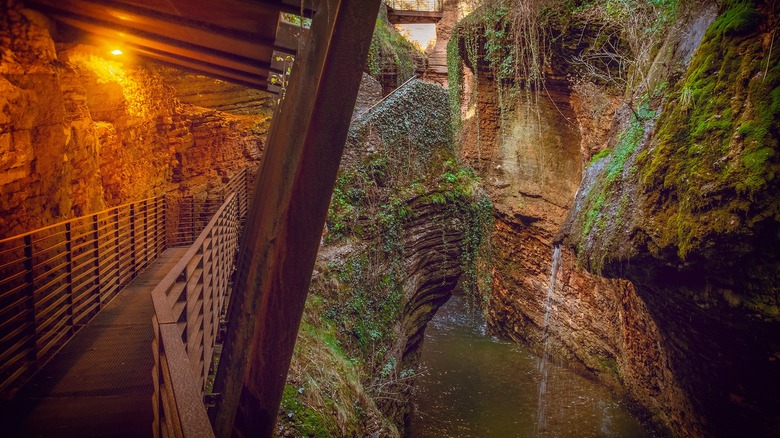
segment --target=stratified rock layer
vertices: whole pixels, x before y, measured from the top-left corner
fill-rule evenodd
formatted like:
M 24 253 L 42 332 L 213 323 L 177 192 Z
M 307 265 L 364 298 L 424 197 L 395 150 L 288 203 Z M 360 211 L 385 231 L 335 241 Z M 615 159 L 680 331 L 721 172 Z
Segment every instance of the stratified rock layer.
M 550 302 L 545 304 L 550 281 L 551 259 L 556 236 L 573 206 L 584 169 L 596 153 L 610 146 L 618 129 L 612 118 L 625 115 L 617 110 L 620 99 L 602 87 L 586 82 L 571 85 L 565 73 L 573 71 L 567 61 L 587 44 L 590 34 L 577 27 L 573 45 L 567 33 L 558 36 L 565 44 L 546 71 L 546 89 L 529 102 L 523 91 L 513 94 L 499 89 L 494 70 L 482 62 L 468 59 L 465 38 L 459 42 L 465 66 L 461 133 L 461 154 L 483 177 L 496 208 L 495 226 L 492 237 L 493 258 L 492 287 L 487 304 L 487 321 L 492 332 L 529 344 L 541 353 L 545 311 L 549 311 L 548 352 L 580 371 L 591 374 L 621 390 L 652 418 L 654 423 L 681 436 L 699 436 L 704 429 L 675 363 L 676 353 L 651 304 L 646 303 L 642 287 L 626 281 L 607 279 L 581 268 L 571 247 L 563 247 L 563 261 Z M 472 77 L 475 90 L 467 88 Z

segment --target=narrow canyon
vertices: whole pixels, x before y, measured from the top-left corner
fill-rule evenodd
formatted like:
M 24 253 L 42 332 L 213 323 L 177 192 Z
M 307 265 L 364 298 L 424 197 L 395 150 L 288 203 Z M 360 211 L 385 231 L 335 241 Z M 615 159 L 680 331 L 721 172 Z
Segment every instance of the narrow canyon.
M 276 437 L 420 436 L 580 436 L 771 437 L 780 434 L 780 156 L 777 139 L 780 134 L 780 6 L 771 0 L 450 0 L 419 2 L 382 1 L 362 76 L 274 429 Z M 9 0 L 0 5 L 0 240 L 139 200 L 164 195 L 169 229 L 202 209 L 204 225 L 225 198 L 225 188 L 236 175 L 256 176 L 262 169 L 269 135 L 284 98 L 285 75 L 279 95 L 130 54 L 113 56 L 86 33 L 46 15 L 35 1 Z M 428 24 L 397 24 L 413 2 L 431 10 Z M 449 411 L 448 397 L 462 390 L 476 400 Z M 13 318 L 12 296 L 0 290 L 3 319 Z M 0 343 L 15 339 L 14 328 L 0 320 Z M 569 394 L 554 393 L 557 381 L 574 382 Z M 12 402 L 17 386 L 2 387 L 3 402 Z M 210 388 L 203 393 L 209 407 L 221 396 Z M 15 371 L 0 363 L 2 381 L 11 381 Z M 305 20 L 289 12 L 286 19 L 303 29 Z M 419 32 L 434 37 L 430 42 L 411 42 Z M 557 410 L 561 423 L 543 421 Z M 445 422 L 461 429 L 438 430 Z

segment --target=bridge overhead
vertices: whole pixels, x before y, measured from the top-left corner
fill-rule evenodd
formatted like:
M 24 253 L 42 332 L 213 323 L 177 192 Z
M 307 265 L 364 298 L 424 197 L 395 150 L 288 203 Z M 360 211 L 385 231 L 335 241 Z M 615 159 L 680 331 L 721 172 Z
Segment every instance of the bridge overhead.
M 442 19 L 443 13 L 443 0 L 387 0 L 386 3 L 388 10 L 388 18 L 391 23 L 396 24 L 413 24 L 436 23 Z

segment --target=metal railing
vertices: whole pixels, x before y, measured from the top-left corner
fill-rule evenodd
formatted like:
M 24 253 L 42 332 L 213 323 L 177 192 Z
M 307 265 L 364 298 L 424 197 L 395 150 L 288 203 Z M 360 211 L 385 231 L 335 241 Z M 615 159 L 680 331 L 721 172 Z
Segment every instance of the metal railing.
M 443 0 L 386 0 L 386 4 L 395 11 L 406 11 L 429 12 L 443 12 Z
M 160 196 L 122 205 L 0 240 L 0 398 L 9 399 L 26 380 L 46 363 L 80 328 L 91 320 L 121 289 L 127 285 L 147 267 L 168 247 L 192 244 L 228 198 L 233 200 L 239 222 L 243 221 L 248 209 L 248 191 L 254 176 L 244 168 L 222 187 L 206 196 L 216 208 L 201 204 L 188 210 L 198 216 L 189 221 L 182 218 L 181 211 L 189 207 L 186 203 L 178 206 L 169 196 Z M 187 233 L 195 235 L 187 241 L 183 238 Z M 224 266 L 220 265 L 219 275 L 224 276 Z M 224 289 L 227 285 L 220 283 L 219 287 Z
M 145 268 L 151 264 L 165 248 L 165 213 L 163 197 L 156 197 L 115 207 L 12 237 L 0 240 L 0 394 L 7 399 L 16 387 L 39 368 L 82 326 L 98 313 L 104 305 Z
M 228 292 L 229 279 L 234 269 L 234 260 L 237 252 L 241 215 L 240 195 L 236 192 L 230 195 L 179 262 L 152 291 L 155 314 L 153 321 L 155 336 L 153 348 L 155 357 L 153 402 L 155 417 L 153 429 L 155 436 L 214 436 L 203 401 L 221 315 L 224 310 Z
M 179 247 L 188 246 L 192 244 L 230 194 L 235 192 L 238 196 L 240 215 L 243 221 L 248 210 L 248 198 L 251 185 L 254 179 L 252 175 L 246 167 L 237 173 L 223 186 L 219 190 L 175 198 L 171 196 L 166 199 L 166 209 L 168 213 L 167 247 Z

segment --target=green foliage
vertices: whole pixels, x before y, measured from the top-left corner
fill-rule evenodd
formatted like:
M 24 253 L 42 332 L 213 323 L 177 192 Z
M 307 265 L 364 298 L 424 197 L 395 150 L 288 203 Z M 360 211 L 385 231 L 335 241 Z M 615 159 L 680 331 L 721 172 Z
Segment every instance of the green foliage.
M 366 253 L 350 257 L 335 269 L 341 286 L 338 292 L 338 299 L 332 302 L 323 314 L 346 334 L 363 357 L 367 357 L 372 363 L 381 361 L 387 347 L 394 338 L 393 326 L 400 318 L 403 292 L 401 286 L 402 264 L 392 262 L 388 272 L 380 272 L 374 262 L 385 256 L 379 252 L 386 250 L 372 246 Z M 398 246 L 390 250 L 402 250 Z M 394 259 L 401 260 L 399 255 Z
M 463 229 L 463 267 L 468 288 L 475 284 L 477 252 L 485 234 L 484 222 L 492 215 L 492 206 L 485 197 L 475 192 L 478 180 L 474 172 L 459 165 L 453 156 L 446 94 L 441 87 L 414 80 L 353 125 L 350 131 L 347 149 L 359 149 L 368 141 L 378 141 L 375 145 L 379 150 L 342 169 L 337 179 L 327 219 L 328 228 L 327 243 L 333 243 L 346 238 L 370 242 L 366 248 L 330 269 L 336 273 L 340 286 L 338 299 L 332 301 L 324 315 L 341 328 L 353 349 L 370 364 L 383 364 L 387 347 L 394 338 L 393 326 L 401 317 L 403 292 L 400 288 L 405 275 L 404 225 L 416 216 L 415 208 L 429 204 L 439 205 L 445 213 L 442 217 Z
M 406 85 L 350 127 L 347 149 L 360 149 L 365 144 L 378 138 L 382 149 L 365 157 L 358 163 L 342 170 L 338 177 L 329 209 L 327 223 L 329 234 L 325 237 L 328 242 L 350 234 L 359 237 L 375 235 L 381 227 L 392 234 L 393 229 L 386 226 L 393 223 L 392 218 L 407 219 L 411 215 L 405 203 L 405 196 L 419 195 L 427 190 L 438 171 L 437 167 L 442 155 L 452 153 L 451 131 L 447 111 L 447 95 L 440 86 L 415 80 Z M 392 194 L 401 187 L 405 188 L 405 193 Z
M 755 32 L 761 20 L 761 13 L 753 6 L 752 2 L 744 0 L 740 2 L 730 1 L 731 7 L 721 14 L 708 30 L 708 33 L 732 36 Z
M 593 226 L 597 219 L 601 217 L 601 212 L 606 198 L 604 193 L 599 193 L 593 202 L 589 203 L 589 207 L 586 212 L 585 220 L 583 226 L 583 235 L 589 234 Z
M 368 73 L 378 78 L 386 74 L 394 74 L 396 78 L 396 85 L 400 85 L 413 76 L 418 68 L 417 63 L 425 57 L 417 48 L 393 28 L 385 16 L 380 16 L 377 20 L 369 51 L 367 62 Z
M 548 17 L 544 12 L 546 8 L 543 1 L 533 0 L 523 0 L 519 2 L 513 2 L 502 0 L 486 0 L 478 8 L 456 25 L 452 32 L 447 49 L 448 79 L 450 86 L 450 103 L 453 127 L 457 132 L 460 127 L 460 111 L 463 88 L 463 66 L 465 62 L 476 76 L 482 71 L 489 71 L 497 84 L 500 100 L 499 105 L 503 115 L 507 107 L 503 102 L 503 95 L 517 95 L 520 90 L 525 90 L 529 96 L 532 90 L 536 92 L 542 89 L 545 66 L 549 60 L 549 54 L 547 49 L 548 29 Z
M 450 117 L 452 124 L 452 138 L 459 138 L 461 126 L 462 126 L 461 113 L 462 96 L 464 84 L 463 62 L 459 53 L 460 49 L 459 38 L 452 38 L 448 41 L 447 48 L 448 86 L 448 90 L 450 113 Z
M 629 156 L 633 154 L 643 137 L 645 130 L 645 123 L 655 117 L 655 112 L 649 109 L 649 101 L 645 100 L 635 114 L 632 114 L 628 127 L 619 133 L 617 137 L 617 143 L 607 165 L 606 172 L 606 182 L 608 184 L 615 180 L 617 176 L 624 171 L 625 163 Z
M 610 201 L 619 191 L 619 185 L 625 178 L 633 176 L 631 169 L 626 169 L 626 163 L 637 151 L 646 131 L 656 117 L 656 112 L 650 109 L 650 99 L 646 95 L 636 111 L 632 112 L 626 127 L 617 134 L 615 146 L 611 149 L 605 149 L 591 159 L 591 166 L 602 159 L 606 160 L 600 177 L 587 194 L 583 206 L 582 230 L 581 239 L 589 235 L 594 228 L 599 232 L 603 231 L 609 221 L 617 225 L 622 221 L 621 215 L 625 212 L 625 198 L 621 199 L 620 207 L 610 216 L 605 207 L 610 205 Z M 593 265 L 592 268 L 597 270 L 601 267 Z
M 602 159 L 610 155 L 611 153 L 611 149 L 607 148 L 603 149 L 603 150 L 592 156 L 589 164 L 592 165 Z

